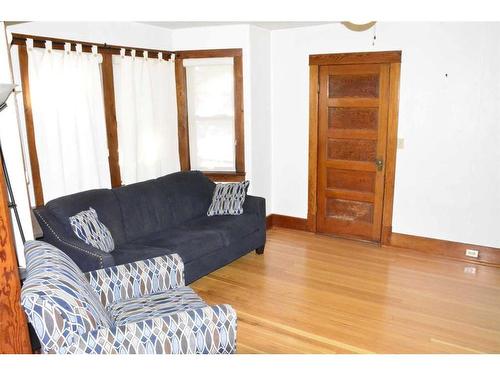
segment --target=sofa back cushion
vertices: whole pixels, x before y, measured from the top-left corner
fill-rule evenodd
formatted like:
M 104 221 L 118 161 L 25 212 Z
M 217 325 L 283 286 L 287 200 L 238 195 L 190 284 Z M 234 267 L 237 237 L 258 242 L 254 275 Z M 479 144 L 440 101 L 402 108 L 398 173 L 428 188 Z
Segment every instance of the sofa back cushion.
M 83 211 L 88 210 L 90 206 L 96 211 L 100 221 L 108 228 L 112 236 L 115 245 L 118 246 L 126 241 L 123 227 L 121 210 L 117 199 L 113 191 L 109 189 L 94 189 L 58 198 L 48 202 L 46 206 L 63 225 L 67 230 L 66 236 L 75 236 L 71 227 L 69 218 Z
M 178 172 L 161 177 L 157 179 L 129 185 L 114 190 L 121 207 L 123 224 L 127 241 L 131 241 L 149 234 L 177 226 L 191 219 L 205 214 L 210 204 L 215 184 L 200 172 L 196 171 Z
M 61 352 L 62 348 L 71 344 L 75 335 L 79 335 L 92 330 L 112 326 L 112 320 L 100 301 L 98 296 L 76 264 L 62 251 L 51 245 L 41 241 L 28 241 L 25 245 L 25 250 L 27 270 L 27 277 L 23 285 L 21 295 L 21 302 L 28 317 L 34 328 L 45 351 L 52 352 Z

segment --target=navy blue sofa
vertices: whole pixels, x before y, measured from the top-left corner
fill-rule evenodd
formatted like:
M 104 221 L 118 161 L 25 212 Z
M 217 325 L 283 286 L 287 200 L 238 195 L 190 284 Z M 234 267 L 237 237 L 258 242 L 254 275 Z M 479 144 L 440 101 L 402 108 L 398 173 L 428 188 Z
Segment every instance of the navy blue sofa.
M 244 214 L 236 216 L 216 216 L 208 217 L 206 213 L 210 204 L 215 184 L 202 173 L 197 171 L 173 173 L 156 179 L 112 189 L 99 189 L 82 192 L 58 198 L 35 210 L 35 214 L 43 230 L 43 240 L 54 245 L 70 256 L 84 272 L 111 266 L 128 263 L 173 253 L 179 254 L 184 262 L 186 283 L 190 283 L 203 276 L 227 264 L 253 250 L 260 254 L 264 251 L 266 236 L 266 222 L 265 199 L 247 195 L 244 205 Z M 97 211 L 99 218 L 109 229 L 115 242 L 115 250 L 108 254 L 84 243 L 75 236 L 69 224 L 69 217 L 90 207 Z

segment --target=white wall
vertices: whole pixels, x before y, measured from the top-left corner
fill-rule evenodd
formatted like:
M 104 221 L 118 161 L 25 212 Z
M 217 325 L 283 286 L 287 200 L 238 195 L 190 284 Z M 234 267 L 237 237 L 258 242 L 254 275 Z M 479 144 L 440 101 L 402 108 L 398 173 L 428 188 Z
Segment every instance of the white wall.
M 268 214 L 272 213 L 272 187 L 271 183 L 272 169 L 271 140 L 271 72 L 270 65 L 271 51 L 270 46 L 271 36 L 269 31 L 258 27 L 250 26 L 250 32 L 251 96 L 251 128 L 252 146 L 251 150 L 252 158 L 252 165 L 251 174 L 254 187 L 253 194 L 266 198 L 266 209 Z
M 271 212 L 271 182 L 270 175 L 271 165 L 270 158 L 271 154 L 269 97 L 270 93 L 270 68 L 269 64 L 270 48 L 269 31 L 247 25 L 231 25 L 227 26 L 201 27 L 172 30 L 173 50 L 238 48 L 242 48 L 243 52 L 244 127 L 245 145 L 245 166 L 247 177 L 251 182 L 249 192 L 265 197 L 267 202 L 267 212 Z
M 308 54 L 384 50 L 403 50 L 402 62 L 399 125 L 399 137 L 404 138 L 405 148 L 398 150 L 393 223 L 393 231 L 403 233 L 488 246 L 500 247 L 500 105 L 500 62 L 500 23 L 379 23 L 376 28 L 377 38 L 373 47 L 373 30 L 361 33 L 351 32 L 339 24 L 274 31 L 271 38 L 272 112 L 272 192 L 274 213 L 302 217 L 307 217 L 308 140 Z

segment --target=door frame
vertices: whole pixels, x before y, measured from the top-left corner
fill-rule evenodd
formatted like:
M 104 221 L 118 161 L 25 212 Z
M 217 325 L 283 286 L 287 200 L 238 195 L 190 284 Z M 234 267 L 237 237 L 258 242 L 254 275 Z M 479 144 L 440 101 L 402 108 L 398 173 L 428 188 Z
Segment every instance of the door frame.
M 392 231 L 392 224 L 394 189 L 397 146 L 397 139 L 399 104 L 399 87 L 400 83 L 401 51 L 383 51 L 381 52 L 339 53 L 329 54 L 309 55 L 309 120 L 308 201 L 307 229 L 312 232 L 316 232 L 317 208 L 317 199 L 318 125 L 319 93 L 319 67 L 323 65 L 368 64 L 384 63 L 390 64 L 389 85 L 389 100 L 387 138 L 385 162 L 385 176 L 382 214 L 381 237 L 380 244 L 389 245 Z

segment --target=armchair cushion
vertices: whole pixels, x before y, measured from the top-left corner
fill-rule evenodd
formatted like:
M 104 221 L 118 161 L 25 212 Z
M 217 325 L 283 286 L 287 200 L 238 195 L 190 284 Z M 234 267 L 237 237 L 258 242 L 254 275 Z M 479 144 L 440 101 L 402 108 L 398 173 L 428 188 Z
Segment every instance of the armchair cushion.
M 128 300 L 121 300 L 109 306 L 108 310 L 116 325 L 121 325 L 145 320 L 168 315 L 175 312 L 206 307 L 206 303 L 189 287 L 180 287 L 170 291 L 168 294 L 162 292 Z
M 227 354 L 236 352 L 236 340 L 237 318 L 236 313 L 230 305 L 216 305 L 191 310 L 183 311 L 165 316 L 132 323 L 105 328 L 92 331 L 78 337 L 73 345 L 69 347 L 67 353 L 130 354 L 146 353 L 155 354 Z
M 85 274 L 86 278 L 104 306 L 108 306 L 121 300 L 128 300 L 134 298 L 141 297 L 175 288 L 184 286 L 184 265 L 181 258 L 176 253 L 159 257 L 153 258 L 92 271 Z
M 43 346 L 49 351 L 66 344 L 70 344 L 74 333 L 82 334 L 87 331 L 109 327 L 112 323 L 110 316 L 101 303 L 97 295 L 87 282 L 83 274 L 72 260 L 65 254 L 51 245 L 38 241 L 28 241 L 25 245 L 26 260 L 29 268 L 29 276 L 22 287 L 21 302 Z

